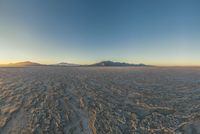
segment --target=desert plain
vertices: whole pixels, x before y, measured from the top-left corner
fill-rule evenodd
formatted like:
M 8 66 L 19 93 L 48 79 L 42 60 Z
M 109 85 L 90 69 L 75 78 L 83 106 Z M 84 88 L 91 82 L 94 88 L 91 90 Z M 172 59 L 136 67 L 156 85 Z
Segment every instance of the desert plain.
M 39 67 L 0 68 L 0 134 L 200 134 L 200 68 L 194 67 L 55 67 L 41 66 Z

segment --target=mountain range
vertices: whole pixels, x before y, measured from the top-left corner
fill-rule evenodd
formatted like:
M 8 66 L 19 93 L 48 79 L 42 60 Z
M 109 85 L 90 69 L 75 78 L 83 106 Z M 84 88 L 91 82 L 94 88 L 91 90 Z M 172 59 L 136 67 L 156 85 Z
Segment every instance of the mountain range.
M 146 66 L 148 65 L 142 64 L 131 64 L 123 62 L 119 62 L 107 61 L 103 61 L 98 63 L 96 63 L 89 66 L 136 66 L 139 67 Z
M 142 67 L 147 66 L 149 65 L 141 64 L 131 64 L 123 62 L 106 61 L 99 62 L 94 64 L 86 65 L 82 65 L 70 63 L 63 62 L 56 64 L 42 64 L 29 61 L 27 61 L 23 62 L 12 63 L 6 64 L 0 64 L 1 67 L 24 67 L 39 66 L 127 66 Z

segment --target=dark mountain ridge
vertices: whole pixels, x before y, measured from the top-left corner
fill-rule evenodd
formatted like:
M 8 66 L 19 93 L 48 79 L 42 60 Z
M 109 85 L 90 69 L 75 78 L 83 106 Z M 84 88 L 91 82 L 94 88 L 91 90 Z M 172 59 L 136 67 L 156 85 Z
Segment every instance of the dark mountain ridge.
M 132 64 L 123 62 L 119 62 L 107 61 L 103 61 L 98 63 L 96 63 L 89 66 L 135 66 L 140 67 L 147 66 L 149 65 L 141 64 Z

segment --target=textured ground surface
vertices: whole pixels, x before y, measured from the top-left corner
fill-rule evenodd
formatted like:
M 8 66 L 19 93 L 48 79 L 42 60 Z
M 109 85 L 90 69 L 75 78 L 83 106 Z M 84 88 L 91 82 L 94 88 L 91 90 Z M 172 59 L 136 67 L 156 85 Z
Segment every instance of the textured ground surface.
M 119 134 L 146 134 L 150 133 L 161 134 L 181 133 L 192 134 L 200 134 L 200 68 L 122 68 L 80 67 L 75 68 L 67 67 L 32 67 L 28 68 L 0 68 L 0 134 L 54 134 Z

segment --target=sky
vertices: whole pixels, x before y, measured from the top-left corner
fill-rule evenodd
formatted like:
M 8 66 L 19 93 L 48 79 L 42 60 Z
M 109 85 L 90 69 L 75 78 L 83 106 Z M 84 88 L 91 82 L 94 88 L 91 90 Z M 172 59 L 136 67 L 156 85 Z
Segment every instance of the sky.
M 23 61 L 30 61 L 48 64 L 63 62 L 86 64 L 94 63 L 100 61 L 107 60 L 120 61 L 132 63 L 141 63 L 155 65 L 200 65 L 200 1 L 198 0 L 31 0 L 0 0 L 0 64 Z

